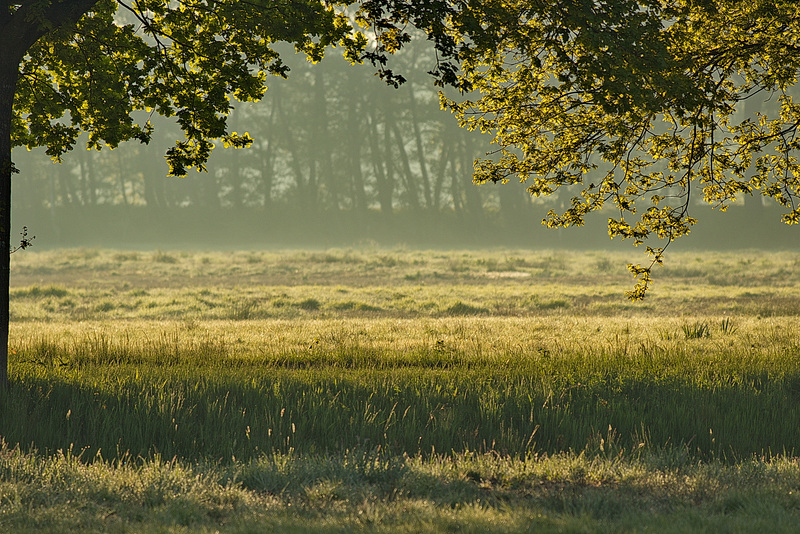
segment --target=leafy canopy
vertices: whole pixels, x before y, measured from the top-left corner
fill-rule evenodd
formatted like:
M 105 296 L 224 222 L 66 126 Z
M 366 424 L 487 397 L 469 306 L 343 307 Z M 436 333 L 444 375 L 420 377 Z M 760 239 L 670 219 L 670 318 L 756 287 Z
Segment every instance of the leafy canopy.
M 81 131 L 89 132 L 89 148 L 115 147 L 122 141 L 133 139 L 148 142 L 152 131 L 147 119 L 153 112 L 176 119 L 186 136 L 166 154 L 173 175 L 182 175 L 192 166 L 202 170 L 216 139 L 238 147 L 249 145 L 249 136 L 226 131 L 226 117 L 232 107 L 231 98 L 243 101 L 260 99 L 266 88 L 265 72 L 285 77 L 288 70 L 272 46 L 277 42 L 291 42 L 312 61 L 320 61 L 326 46 L 341 45 L 349 59 L 357 62 L 367 38 L 355 32 L 341 9 L 342 3 L 307 0 L 273 1 L 200 0 L 165 2 L 161 0 L 99 1 L 73 25 L 56 26 L 37 41 L 23 61 L 15 99 L 12 137 L 14 145 L 46 146 L 48 154 L 57 159 L 73 148 Z M 40 24 L 58 24 L 42 18 Z
M 646 248 L 651 256 L 650 266 L 628 265 L 639 281 L 628 297 L 643 299 L 650 283 L 652 269 L 672 241 L 687 234 L 696 222 L 689 209 L 698 198 L 724 211 L 738 194 L 768 196 L 786 208 L 783 220 L 792 225 L 800 220 L 797 128 L 800 123 L 800 108 L 791 92 L 796 81 L 800 57 L 800 5 L 793 1 L 737 0 L 483 0 L 415 2 L 377 0 L 365 2 L 375 18 L 380 14 L 389 50 L 406 22 L 421 26 L 435 42 L 447 68 L 436 72 L 441 82 L 472 92 L 466 99 L 443 98 L 443 105 L 454 111 L 463 126 L 493 133 L 498 151 L 476 162 L 475 182 L 527 181 L 529 193 L 538 197 L 566 191 L 572 198 L 564 212 L 550 211 L 543 222 L 554 227 L 581 226 L 587 215 L 605 208 L 613 211 L 607 222 L 610 236 L 632 239 L 637 246 L 657 237 L 663 244 Z M 777 109 L 774 114 L 740 118 L 736 116 L 747 99 L 771 100 Z M 429 22 L 432 9 L 440 20 Z
M 783 221 L 792 224 L 800 221 L 797 129 L 800 111 L 792 95 L 800 60 L 800 6 L 792 0 L 378 0 L 342 1 L 194 0 L 174 2 L 159 0 L 81 0 L 89 9 L 74 26 L 47 18 L 50 7 L 63 4 L 33 0 L 10 5 L 47 31 L 26 54 L 16 95 L 13 139 L 17 145 L 44 146 L 57 159 L 73 147 L 81 130 L 89 133 L 89 147 L 114 146 L 127 139 L 150 140 L 149 112 L 176 117 L 186 136 L 166 154 L 173 174 L 184 174 L 190 165 L 202 169 L 216 139 L 235 146 L 247 146 L 250 137 L 227 131 L 225 118 L 231 107 L 230 99 L 257 100 L 265 89 L 265 72 L 285 76 L 287 69 L 271 46 L 278 41 L 290 41 L 313 62 L 321 59 L 324 47 L 340 44 L 351 61 L 371 60 L 391 85 L 402 83 L 403 77 L 386 68 L 386 58 L 409 42 L 409 25 L 423 30 L 432 42 L 438 57 L 431 71 L 438 85 L 457 87 L 467 97 L 443 100 L 465 127 L 493 132 L 497 151 L 476 162 L 475 182 L 521 180 L 535 197 L 566 191 L 572 200 L 564 212 L 550 211 L 543 222 L 550 226 L 580 226 L 590 213 L 609 208 L 608 233 L 643 245 L 658 237 L 662 246 L 646 246 L 652 260 L 649 266 L 628 266 L 639 281 L 629 297 L 644 298 L 654 263 L 660 263 L 668 243 L 688 233 L 696 222 L 689 210 L 697 197 L 724 211 L 738 194 L 770 196 L 787 209 Z M 745 100 L 770 98 L 777 111 L 756 118 L 736 116 Z M 355 21 L 369 28 L 378 46 L 368 49 L 366 36 L 354 30 Z M 345 9 L 356 4 L 355 20 Z

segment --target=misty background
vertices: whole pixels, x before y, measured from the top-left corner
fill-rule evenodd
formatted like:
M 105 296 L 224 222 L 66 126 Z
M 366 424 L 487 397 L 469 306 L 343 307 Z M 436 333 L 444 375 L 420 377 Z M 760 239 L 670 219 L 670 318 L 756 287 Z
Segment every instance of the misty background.
M 262 102 L 238 104 L 229 119 L 230 131 L 249 132 L 255 140 L 250 148 L 238 150 L 217 145 L 204 174 L 193 171 L 186 177 L 168 177 L 164 153 L 182 134 L 173 121 L 154 115 L 155 135 L 149 146 L 129 141 L 115 150 L 87 151 L 83 141 L 57 165 L 41 150 L 14 149 L 13 158 L 20 173 L 13 178 L 13 239 L 26 225 L 37 247 L 193 248 L 380 246 L 442 247 L 607 248 L 629 247 L 629 243 L 609 240 L 605 223 L 614 210 L 588 216 L 585 228 L 545 229 L 540 222 L 549 209 L 562 209 L 573 192 L 566 190 L 549 198 L 532 200 L 521 183 L 474 185 L 471 181 L 473 160 L 493 150 L 490 136 L 461 129 L 452 115 L 440 108 L 438 92 L 426 72 L 434 68 L 434 58 L 425 41 L 418 39 L 396 56 L 391 68 L 409 80 L 397 90 L 375 77 L 373 66 L 351 66 L 333 50 L 322 63 L 313 65 L 287 48 L 280 51 L 291 68 L 288 80 L 272 77 Z M 794 249 L 798 243 L 798 231 L 780 222 L 781 208 L 774 203 L 747 196 L 723 214 L 697 202 L 692 213 L 700 221 L 689 237 L 682 239 L 671 248 L 749 248 Z M 769 104 L 750 99 L 741 113 L 753 115 Z

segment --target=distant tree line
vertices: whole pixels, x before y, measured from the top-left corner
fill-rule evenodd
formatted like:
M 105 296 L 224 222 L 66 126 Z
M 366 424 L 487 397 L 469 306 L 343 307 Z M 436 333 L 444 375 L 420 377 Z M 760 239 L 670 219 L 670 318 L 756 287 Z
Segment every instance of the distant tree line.
M 522 184 L 476 186 L 472 183 L 473 161 L 491 152 L 490 137 L 460 127 L 452 114 L 441 109 L 439 93 L 425 73 L 435 65 L 429 46 L 420 38 L 394 57 L 393 69 L 408 76 L 407 82 L 396 89 L 388 89 L 369 66 L 352 66 L 334 53 L 316 65 L 283 50 L 291 69 L 288 79 L 272 77 L 265 98 L 258 103 L 239 104 L 230 119 L 231 131 L 248 132 L 256 140 L 250 148 L 216 147 L 207 166 L 208 172 L 191 172 L 188 177 L 169 177 L 164 152 L 182 135 L 178 127 L 157 115 L 150 118 L 157 125 L 151 144 L 126 143 L 114 150 L 75 150 L 56 165 L 40 150 L 14 149 L 14 163 L 22 172 L 14 182 L 15 221 L 37 228 L 45 221 L 31 221 L 32 214 L 49 213 L 47 224 L 60 234 L 65 225 L 77 225 L 75 232 L 93 233 L 92 224 L 114 224 L 125 207 L 148 213 L 203 213 L 188 223 L 218 225 L 219 214 L 234 220 L 246 213 L 248 226 L 259 213 L 295 223 L 311 217 L 318 230 L 326 215 L 351 219 L 350 229 L 369 217 L 386 225 L 416 223 L 422 228 L 445 221 L 458 228 L 485 229 L 488 238 L 499 223 L 535 240 L 545 232 L 530 235 L 551 205 L 558 209 L 571 197 L 568 189 L 546 198 L 532 200 Z M 748 198 L 740 215 L 761 220 L 764 208 L 759 197 Z M 754 98 L 741 112 L 755 114 L 761 104 Z M 544 238 L 551 244 L 561 233 Z M 588 241 L 606 233 L 603 229 Z M 579 239 L 585 245 L 588 236 Z
M 335 55 L 313 66 L 302 58 L 290 62 L 292 69 L 288 79 L 273 78 L 263 102 L 239 105 L 231 118 L 231 130 L 250 133 L 256 142 L 248 149 L 216 147 L 205 173 L 193 173 L 187 178 L 168 178 L 164 152 L 182 133 L 157 116 L 156 140 L 147 145 L 127 143 L 115 150 L 78 150 L 66 157 L 63 164 L 53 164 L 43 152 L 14 149 L 14 161 L 23 173 L 14 183 L 14 200 L 18 210 L 46 207 L 115 205 L 142 206 L 165 209 L 193 206 L 207 208 L 259 208 L 267 210 L 281 205 L 301 211 L 365 213 L 372 210 L 388 216 L 396 211 L 463 213 L 478 220 L 488 208 L 518 211 L 528 199 L 523 188 L 479 188 L 471 184 L 473 160 L 489 151 L 488 137 L 460 128 L 451 114 L 440 109 L 439 96 L 423 73 L 434 64 L 422 41 L 399 54 L 394 69 L 410 74 L 407 83 L 389 91 L 368 66 L 354 67 Z

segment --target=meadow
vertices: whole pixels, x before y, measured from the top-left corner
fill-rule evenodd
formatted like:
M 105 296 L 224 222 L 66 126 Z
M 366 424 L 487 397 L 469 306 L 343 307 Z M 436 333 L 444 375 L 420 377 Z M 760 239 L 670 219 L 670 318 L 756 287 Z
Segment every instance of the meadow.
M 426 251 L 367 248 L 312 251 L 148 251 L 76 249 L 17 253 L 12 257 L 10 389 L 0 394 L 0 530 L 12 532 L 557 532 L 752 532 L 793 532 L 800 521 L 800 328 L 800 254 L 753 251 L 673 254 L 657 273 L 651 296 L 639 304 L 624 299 L 632 283 L 624 264 L 640 259 L 633 253 L 545 251 Z

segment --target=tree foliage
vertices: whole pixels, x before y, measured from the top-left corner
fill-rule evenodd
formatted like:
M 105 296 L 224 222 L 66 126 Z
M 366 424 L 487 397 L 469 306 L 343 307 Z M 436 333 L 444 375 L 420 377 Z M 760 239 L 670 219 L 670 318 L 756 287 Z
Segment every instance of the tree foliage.
M 0 3 L 0 248 L 10 249 L 11 176 L 14 170 L 11 160 L 11 146 L 45 146 L 52 157 L 58 159 L 73 148 L 81 131 L 89 133 L 89 148 L 114 147 L 131 138 L 147 143 L 153 132 L 147 116 L 153 113 L 176 118 L 185 135 L 166 153 L 172 174 L 183 175 L 188 167 L 203 169 L 216 139 L 233 146 L 247 146 L 251 141 L 248 135 L 229 131 L 226 120 L 233 99 L 248 101 L 262 97 L 267 73 L 286 75 L 286 69 L 272 45 L 287 41 L 313 61 L 318 61 L 327 46 L 340 45 L 349 59 L 359 61 L 367 39 L 354 29 L 344 10 L 348 2 L 312 0 L 247 0 L 181 0 L 26 0 Z M 0 257 L 0 384 L 6 381 L 9 261 L 5 254 Z
M 549 212 L 544 221 L 549 226 L 580 226 L 592 212 L 609 211 L 608 234 L 647 245 L 653 264 L 629 267 L 640 282 L 629 296 L 642 299 L 650 282 L 651 269 L 670 242 L 688 233 L 697 221 L 691 215 L 692 203 L 698 198 L 723 210 L 740 195 L 764 195 L 784 206 L 787 224 L 800 221 L 796 130 L 800 115 L 792 94 L 798 69 L 800 10 L 794 1 L 682 0 L 369 0 L 349 1 L 187 0 L 27 0 L 0 3 L 0 133 L 4 184 L 11 178 L 8 137 L 14 145 L 44 146 L 56 160 L 73 147 L 81 131 L 89 132 L 89 147 L 115 146 L 126 140 L 150 141 L 152 113 L 175 117 L 185 136 L 166 155 L 173 174 L 184 174 L 189 166 L 203 169 L 216 139 L 233 146 L 248 146 L 250 136 L 230 131 L 226 119 L 234 99 L 249 101 L 262 97 L 268 73 L 286 76 L 287 70 L 273 44 L 287 41 L 316 62 L 329 45 L 340 45 L 350 61 L 370 60 L 389 84 L 400 85 L 406 78 L 390 69 L 386 58 L 409 43 L 411 25 L 425 32 L 437 54 L 429 69 L 437 86 L 461 89 L 466 98 L 442 98 L 465 127 L 493 133 L 497 151 L 476 162 L 475 182 L 522 180 L 535 197 L 565 191 L 573 198 L 565 210 Z M 776 113 L 753 118 L 740 116 L 743 101 L 768 98 L 778 103 Z M 7 208 L 0 205 L 3 240 L 8 245 Z M 5 108 L 14 100 L 10 129 Z M 5 189 L 0 204 L 11 205 Z M 369 48 L 366 34 L 377 44 Z
M 315 62 L 328 45 L 342 45 L 349 60 L 369 59 L 388 83 L 398 86 L 405 78 L 387 67 L 387 56 L 409 43 L 408 24 L 424 30 L 438 55 L 431 69 L 437 84 L 471 92 L 466 99 L 443 100 L 465 126 L 493 133 L 498 152 L 476 163 L 475 182 L 525 180 L 532 195 L 549 195 L 565 188 L 573 197 L 565 211 L 551 211 L 543 221 L 550 226 L 582 225 L 587 214 L 609 208 L 615 212 L 608 220 L 609 233 L 643 245 L 658 237 L 662 246 L 647 245 L 653 260 L 649 267 L 629 266 L 639 282 L 629 296 L 637 300 L 646 294 L 653 264 L 660 263 L 666 245 L 689 232 L 696 222 L 690 211 L 695 196 L 724 210 L 740 194 L 769 196 L 785 207 L 785 223 L 800 222 L 797 150 L 800 111 L 791 94 L 800 62 L 800 8 L 794 0 L 365 0 L 354 1 L 272 0 L 23 0 L 0 2 L 0 248 L 10 247 L 11 145 L 43 146 L 57 159 L 74 146 L 81 130 L 89 133 L 89 147 L 115 146 L 129 138 L 147 142 L 152 134 L 148 113 L 174 116 L 186 136 L 166 153 L 173 174 L 183 174 L 190 165 L 202 169 L 216 140 L 235 146 L 248 146 L 250 137 L 229 131 L 226 119 L 232 99 L 253 100 L 264 94 L 266 73 L 287 74 L 273 43 L 288 41 Z M 4 254 L 0 263 L 0 382 L 5 382 L 8 311 L 9 260 Z M 778 113 L 753 119 L 736 116 L 742 102 L 766 96 L 778 102 Z M 356 21 L 370 29 L 378 45 L 370 50 L 365 34 L 357 31 L 346 9 L 357 5 Z
M 114 150 L 77 150 L 55 165 L 40 150 L 14 150 L 14 161 L 22 175 L 14 184 L 15 219 L 25 224 L 46 211 L 54 229 L 48 232 L 48 240 L 56 239 L 55 228 L 66 241 L 81 218 L 104 218 L 103 229 L 111 229 L 126 217 L 127 206 L 145 207 L 175 223 L 187 211 L 221 210 L 217 216 L 234 225 L 246 212 L 258 220 L 272 218 L 279 211 L 306 215 L 308 223 L 325 213 L 342 221 L 375 216 L 388 230 L 400 214 L 412 212 L 437 227 L 435 232 L 457 231 L 456 220 L 462 219 L 461 235 L 470 236 L 476 228 L 489 229 L 480 222 L 486 214 L 491 220 L 527 217 L 517 234 L 523 239 L 522 227 L 530 225 L 534 211 L 520 213 L 528 200 L 523 186 L 474 187 L 470 183 L 474 159 L 489 150 L 488 137 L 459 127 L 449 112 L 440 109 L 438 93 L 425 72 L 434 61 L 430 48 L 417 36 L 392 58 L 392 67 L 408 79 L 396 90 L 385 86 L 370 65 L 354 66 L 338 54 L 327 54 L 324 60 L 313 65 L 289 46 L 276 47 L 285 65 L 292 68 L 287 78 L 269 77 L 269 88 L 259 102 L 237 103 L 227 119 L 231 131 L 249 132 L 254 142 L 245 150 L 217 146 L 205 166 L 208 171 L 185 179 L 164 179 L 169 171 L 163 156 L 181 134 L 174 118 L 148 117 L 153 129 L 149 144 L 124 143 Z M 236 234 L 269 240 L 287 235 L 280 228 L 258 230 L 242 222 L 247 228 Z M 128 231 L 144 232 L 152 216 Z M 87 133 L 76 140 L 76 147 L 86 146 Z
M 258 100 L 264 93 L 267 72 L 285 77 L 288 70 L 273 46 L 280 41 L 292 43 L 312 61 L 320 60 L 327 45 L 342 45 L 350 59 L 357 60 L 365 42 L 363 35 L 354 34 L 348 18 L 334 9 L 337 4 L 308 1 L 281 2 L 238 2 L 231 0 L 173 2 L 134 0 L 130 3 L 100 0 L 74 26 L 66 25 L 45 33 L 33 46 L 22 64 L 15 102 L 14 143 L 28 147 L 45 146 L 55 159 L 72 149 L 81 131 L 89 132 L 88 148 L 113 147 L 130 138 L 148 143 L 152 129 L 147 117 L 154 112 L 167 117 L 175 117 L 185 135 L 166 155 L 173 174 L 183 175 L 188 167 L 203 169 L 212 148 L 213 138 L 234 146 L 247 146 L 251 141 L 249 136 L 227 131 L 226 118 L 232 107 L 231 98 L 243 101 Z M 58 24 L 45 19 L 41 24 Z
M 403 38 L 396 34 L 405 23 L 420 24 L 437 44 L 446 68 L 435 72 L 441 82 L 474 92 L 465 99 L 442 99 L 465 127 L 493 133 L 497 151 L 476 162 L 475 182 L 526 181 L 530 194 L 541 197 L 566 189 L 573 199 L 564 211 L 550 211 L 543 222 L 552 227 L 580 226 L 592 212 L 608 212 L 608 233 L 646 246 L 652 263 L 628 266 L 638 281 L 629 298 L 643 299 L 650 283 L 653 264 L 661 263 L 664 250 L 672 241 L 689 233 L 696 221 L 690 207 L 699 199 L 724 211 L 741 194 L 770 197 L 786 209 L 782 220 L 792 225 L 800 220 L 797 149 L 800 108 L 793 93 L 800 59 L 800 6 L 794 1 L 681 0 L 546 1 L 506 0 L 419 3 L 376 0 L 366 2 L 384 29 L 387 50 Z M 743 103 L 751 98 L 777 102 L 774 115 L 742 116 Z M 432 10 L 447 23 L 425 23 Z

